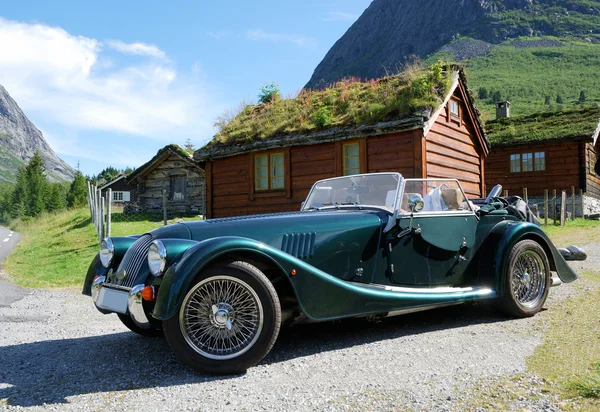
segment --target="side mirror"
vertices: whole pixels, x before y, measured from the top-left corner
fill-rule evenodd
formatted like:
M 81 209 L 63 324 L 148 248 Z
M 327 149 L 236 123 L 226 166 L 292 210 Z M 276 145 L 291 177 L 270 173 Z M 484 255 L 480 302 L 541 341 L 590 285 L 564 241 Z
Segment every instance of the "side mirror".
M 424 207 L 424 202 L 422 198 L 418 196 L 414 195 L 413 195 L 409 197 L 408 202 L 408 206 L 411 212 L 415 213 L 416 212 L 420 212 Z

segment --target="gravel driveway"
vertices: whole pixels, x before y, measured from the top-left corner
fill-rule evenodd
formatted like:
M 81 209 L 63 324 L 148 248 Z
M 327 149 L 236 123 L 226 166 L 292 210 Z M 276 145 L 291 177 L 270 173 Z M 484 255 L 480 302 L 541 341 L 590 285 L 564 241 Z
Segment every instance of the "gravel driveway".
M 31 407 L 38 409 L 147 410 L 182 409 L 205 410 L 382 410 L 390 409 L 447 410 L 465 402 L 462 396 L 483 379 L 498 379 L 525 371 L 525 359 L 541 341 L 544 326 L 539 317 L 517 320 L 500 317 L 482 305 L 470 304 L 391 318 L 375 324 L 360 320 L 301 326 L 284 329 L 271 353 L 261 364 L 242 375 L 219 377 L 198 374 L 184 366 L 172 355 L 164 339 L 139 337 L 122 326 L 115 315 L 101 315 L 93 306 L 91 299 L 74 290 L 49 291 L 29 289 L 22 299 L 0 308 L 0 408 Z M 557 300 L 582 290 L 570 284 L 553 289 L 546 307 L 551 311 Z M 533 409 L 557 410 L 555 406 L 539 400 L 527 405 Z

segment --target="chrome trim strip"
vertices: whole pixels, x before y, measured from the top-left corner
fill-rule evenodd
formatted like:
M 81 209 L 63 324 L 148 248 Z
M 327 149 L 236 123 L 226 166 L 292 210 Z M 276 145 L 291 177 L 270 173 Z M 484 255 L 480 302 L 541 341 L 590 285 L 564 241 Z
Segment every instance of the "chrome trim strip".
M 378 289 L 382 289 L 387 291 L 409 293 L 421 293 L 425 294 L 438 293 L 442 294 L 451 293 L 478 292 L 476 293 L 480 295 L 488 295 L 493 293 L 493 290 L 489 288 L 485 288 L 479 289 L 471 287 L 465 287 L 461 288 L 457 287 L 446 287 L 424 288 L 402 287 L 374 284 L 364 284 L 356 282 L 348 282 L 356 286 L 373 288 Z

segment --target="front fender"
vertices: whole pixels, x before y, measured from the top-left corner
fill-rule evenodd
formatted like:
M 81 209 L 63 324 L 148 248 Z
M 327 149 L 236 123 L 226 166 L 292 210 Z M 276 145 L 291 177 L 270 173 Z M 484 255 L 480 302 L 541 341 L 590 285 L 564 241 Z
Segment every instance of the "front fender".
M 491 230 L 483 244 L 480 265 L 480 278 L 483 285 L 494 285 L 498 295 L 504 295 L 504 278 L 510 252 L 514 245 L 522 240 L 530 239 L 536 241 L 545 250 L 552 271 L 556 271 L 562 282 L 568 283 L 575 280 L 579 277 L 571 268 L 554 245 L 542 228 L 534 224 L 527 222 L 504 221 L 499 223 Z
M 98 276 L 104 276 L 108 273 L 109 269 L 105 268 L 100 262 L 99 253 L 97 253 L 90 265 L 86 274 L 83 287 L 82 294 L 86 295 L 91 296 L 91 286 L 95 277 Z
M 165 320 L 173 316 L 181 304 L 195 277 L 209 264 L 222 255 L 235 252 L 253 252 L 268 258 L 283 271 L 287 271 L 287 267 L 293 267 L 291 260 L 299 260 L 279 250 L 252 239 L 237 237 L 221 237 L 204 240 L 199 242 L 185 251 L 178 260 L 169 267 L 161 282 L 153 315 L 156 319 Z

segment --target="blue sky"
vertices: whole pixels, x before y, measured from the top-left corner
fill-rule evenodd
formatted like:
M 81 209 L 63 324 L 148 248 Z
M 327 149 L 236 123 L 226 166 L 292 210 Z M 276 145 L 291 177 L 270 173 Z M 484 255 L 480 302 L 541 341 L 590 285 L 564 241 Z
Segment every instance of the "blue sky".
M 203 145 L 214 135 L 213 121 L 227 110 L 234 110 L 243 102 L 254 102 L 262 84 L 276 81 L 284 95 L 292 95 L 302 88 L 328 50 L 370 4 L 371 0 L 276 1 L 272 0 L 206 2 L 202 1 L 105 1 L 101 2 L 20 0 L 5 3 L 0 11 L 0 81 L 44 135 L 58 155 L 75 167 L 79 161 L 82 173 L 92 175 L 109 165 L 121 168 L 127 166 L 136 167 L 148 160 L 164 145 L 172 143 L 183 145 L 188 137 L 197 148 Z

